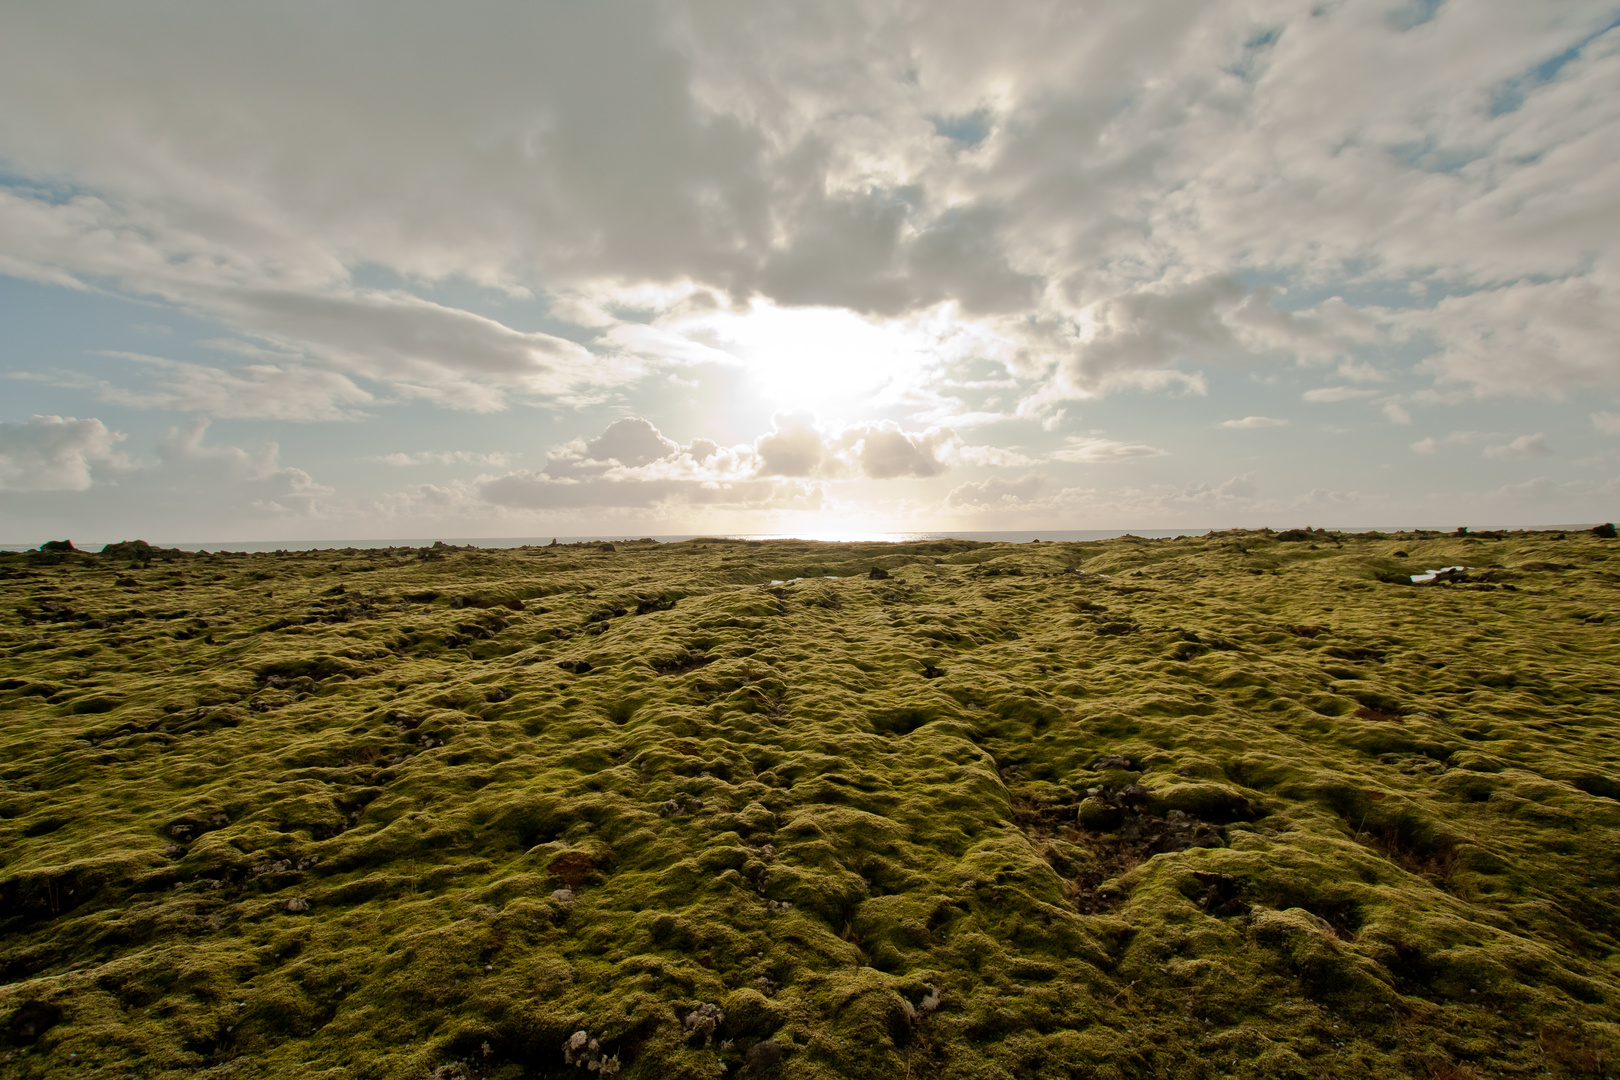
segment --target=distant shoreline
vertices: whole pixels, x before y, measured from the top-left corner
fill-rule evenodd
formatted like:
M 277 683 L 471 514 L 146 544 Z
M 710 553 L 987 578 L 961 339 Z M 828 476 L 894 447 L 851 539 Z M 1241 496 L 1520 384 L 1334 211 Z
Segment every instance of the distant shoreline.
M 1099 541 L 1130 535 L 1151 539 L 1204 535 L 1213 531 L 1293 527 L 1286 524 L 1272 525 L 1154 529 L 978 531 L 842 531 L 791 533 L 699 533 L 659 534 L 637 537 L 624 534 L 563 535 L 539 537 L 453 537 L 240 541 L 150 541 L 154 546 L 189 551 L 264 553 L 268 552 L 429 547 L 436 542 L 460 546 L 502 549 L 558 543 L 656 541 L 664 544 L 700 539 L 759 541 L 776 539 L 844 543 L 916 543 L 951 539 L 1006 543 Z M 1470 531 L 1569 531 L 1591 529 L 1598 522 L 1570 524 L 1517 525 L 1467 524 Z M 1349 526 L 1330 527 L 1327 531 L 1345 533 L 1436 531 L 1453 532 L 1458 525 L 1419 525 Z M 52 537 L 32 543 L 0 543 L 0 551 L 27 551 L 51 539 L 72 539 Z M 92 553 L 117 540 L 73 541 L 78 549 Z

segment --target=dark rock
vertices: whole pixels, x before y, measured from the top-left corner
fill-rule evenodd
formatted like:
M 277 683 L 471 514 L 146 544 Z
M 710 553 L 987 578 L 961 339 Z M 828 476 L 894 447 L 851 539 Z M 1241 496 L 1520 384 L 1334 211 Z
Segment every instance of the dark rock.
M 867 577 L 871 580 L 885 580 L 889 579 L 891 575 L 884 569 L 880 567 L 872 567 Z
M 50 552 L 73 552 L 77 550 L 70 540 L 63 540 L 57 541 L 53 540 L 41 544 L 39 550 Z
M 1605 539 L 1615 539 L 1617 536 L 1616 526 L 1612 523 L 1607 523 L 1594 527 L 1591 531 L 1594 536 Z
M 19 1045 L 30 1045 L 62 1019 L 63 1010 L 55 1004 L 35 1001 L 30 1001 L 22 1004 L 14 1011 L 8 1021 L 8 1028 L 12 1042 Z
M 745 1056 L 744 1069 L 754 1072 L 762 1072 L 781 1061 L 789 1052 L 790 1046 L 778 1041 L 769 1040 L 758 1043 L 750 1048 Z
M 714 1035 L 717 1029 L 724 1021 L 724 1014 L 717 1004 L 704 1003 L 688 1014 L 682 1025 L 693 1039 L 700 1035 L 702 1036 L 706 1047 L 712 1044 Z
M 116 558 L 127 558 L 137 561 L 148 561 L 155 556 L 163 553 L 163 549 L 156 548 L 142 540 L 132 540 L 106 545 L 102 548 L 99 554 Z
M 1120 790 L 1115 797 L 1117 804 L 1125 808 L 1140 812 L 1148 806 L 1150 794 L 1147 788 L 1139 784 L 1131 784 Z
M 1248 914 L 1250 906 L 1239 898 L 1240 885 L 1236 879 L 1223 874 L 1194 871 L 1193 876 L 1198 883 L 1207 887 L 1199 906 L 1207 913 L 1220 917 L 1236 916 Z
M 922 677 L 925 679 L 936 679 L 941 677 L 945 674 L 944 670 L 931 665 L 925 665 L 922 671 Z
M 557 666 L 563 670 L 575 674 L 583 674 L 592 670 L 592 665 L 583 660 L 564 660 L 558 662 Z
M 1122 818 L 1121 811 L 1103 798 L 1092 796 L 1083 800 L 1078 807 L 1077 819 L 1080 824 L 1089 829 L 1097 831 L 1110 831 L 1118 827 Z

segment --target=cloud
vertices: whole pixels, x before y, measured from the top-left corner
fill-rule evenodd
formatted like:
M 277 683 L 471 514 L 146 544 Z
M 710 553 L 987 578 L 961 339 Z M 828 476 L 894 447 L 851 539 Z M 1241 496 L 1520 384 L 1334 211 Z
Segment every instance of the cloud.
M 653 506 L 665 505 L 738 506 L 760 509 L 820 505 L 825 482 L 857 478 L 880 480 L 933 477 L 946 472 L 962 445 L 949 428 L 909 434 L 892 423 L 857 425 L 824 434 L 807 414 L 777 414 L 772 429 L 749 444 L 725 446 L 703 437 L 679 446 L 643 417 L 620 418 L 592 440 L 575 440 L 549 450 L 544 471 L 521 470 L 479 480 L 478 495 L 491 504 L 520 507 Z
M 1485 457 L 1496 459 L 1518 459 L 1551 455 L 1553 451 L 1546 443 L 1545 433 L 1537 433 L 1532 435 L 1521 436 L 1504 445 L 1486 447 L 1483 452 Z
M 1036 465 L 1036 460 L 1020 452 L 994 446 L 953 444 L 945 447 L 944 452 L 947 458 L 953 463 L 980 466 L 1005 467 L 1022 467 Z
M 1213 489 L 1213 494 L 1217 500 L 1245 500 L 1254 498 L 1258 493 L 1258 487 L 1252 482 L 1253 473 L 1229 479 Z
M 503 467 L 509 465 L 515 457 L 522 456 L 514 452 L 493 452 L 481 453 L 469 451 L 419 451 L 415 452 L 397 452 L 370 456 L 365 459 L 397 467 L 405 467 L 429 464 L 447 465 L 468 463 Z
M 1620 435 L 1620 413 L 1601 411 L 1589 415 L 1596 429 L 1604 433 L 1614 435 Z
M 1440 350 L 1423 364 L 1443 382 L 1469 387 L 1481 395 L 1519 395 L 1560 398 L 1579 388 L 1620 385 L 1620 360 L 1614 344 L 1620 340 L 1620 311 L 1614 306 L 1618 290 L 1608 266 L 1589 274 L 1550 282 L 1523 281 L 1443 299 L 1430 311 L 1405 313 L 1399 320 L 1408 337 L 1436 342 Z
M 289 291 L 252 290 L 235 294 L 220 305 L 243 329 L 290 347 L 304 347 L 346 371 L 413 389 L 415 395 L 469 411 L 495 411 L 501 407 L 501 387 L 559 394 L 578 384 L 620 382 L 624 371 L 608 361 L 596 361 L 584 346 L 550 334 L 518 331 L 491 318 L 397 292 L 334 289 L 315 295 Z
M 894 422 L 887 423 L 849 428 L 842 432 L 838 440 L 839 453 L 869 479 L 881 480 L 903 477 L 925 478 L 939 475 L 947 471 L 948 465 L 937 458 L 941 445 L 956 438 L 950 430 L 936 430 L 919 434 L 903 432 Z
M 1056 1 L 1005 15 L 963 7 L 944 19 L 919 4 L 835 4 L 836 15 L 676 3 L 635 15 L 601 4 L 493 8 L 474 21 L 429 8 L 390 13 L 379 35 L 377 6 L 315 7 L 294 2 L 258 10 L 98 9 L 91 21 L 42 5 L 12 19 L 0 51 L 0 149 L 19 182 L 0 191 L 0 269 L 42 281 L 114 287 L 202 313 L 352 379 L 381 380 L 448 407 L 492 411 L 515 396 L 581 394 L 635 377 L 598 338 L 590 348 L 444 301 L 446 282 L 512 297 L 553 296 L 556 313 L 594 331 L 635 321 L 583 299 L 603 288 L 693 283 L 692 294 L 906 317 L 934 310 L 997 340 L 1008 364 L 1074 396 L 1127 387 L 1186 389 L 1197 365 L 1266 359 L 1340 363 L 1347 379 L 1378 374 L 1358 352 L 1395 337 L 1432 352 L 1431 376 L 1477 393 L 1553 394 L 1616 381 L 1614 235 L 1620 120 L 1604 92 L 1620 62 L 1605 42 L 1606 9 L 1484 3 L 1417 23 L 1362 4 L 1258 12 L 1244 3 L 1185 6 L 1174 20 L 1130 7 L 1076 17 Z M 1348 303 L 1350 285 L 1373 285 L 1390 300 L 1378 308 Z M 1328 297 L 1301 307 L 1278 281 Z M 1563 58 L 1555 78 L 1536 75 L 1550 55 Z
M 1550 477 L 1541 476 L 1520 483 L 1507 485 L 1498 489 L 1493 493 L 1496 497 L 1512 501 L 1541 503 L 1549 501 L 1560 494 L 1561 485 Z
M 304 469 L 282 465 L 279 460 L 280 448 L 276 442 L 264 442 L 251 451 L 235 446 L 205 442 L 211 422 L 199 416 L 182 427 L 170 428 L 155 446 L 159 463 L 146 479 L 147 484 L 181 485 L 195 492 L 230 491 L 235 497 L 245 497 L 250 508 L 260 514 L 312 516 L 325 499 L 335 494 L 334 488 L 318 482 Z
M 126 439 L 99 421 L 45 416 L 21 423 L 0 422 L 0 485 L 8 524 L 41 535 L 145 536 L 155 542 L 194 541 L 273 529 L 272 536 L 286 536 L 284 523 L 292 519 L 319 520 L 333 511 L 335 490 L 303 469 L 281 463 L 276 443 L 264 443 L 253 449 L 208 442 L 209 421 L 204 417 L 167 431 L 149 446 L 152 452 L 132 460 L 114 448 Z
M 1017 508 L 1030 501 L 1045 484 L 1045 478 L 1037 474 L 1030 474 L 1011 480 L 994 476 L 982 481 L 968 481 L 951 490 L 944 501 L 948 508 L 980 511 Z
M 1238 341 L 1225 317 L 1243 300 L 1245 293 L 1234 276 L 1215 275 L 1175 285 L 1157 285 L 1124 293 L 1088 308 L 1085 328 L 1079 331 L 1072 352 L 1059 363 L 1060 383 L 1082 394 L 1139 381 L 1149 373 L 1164 372 L 1177 362 L 1229 358 L 1238 351 Z
M 1437 452 L 1442 446 L 1448 445 L 1477 443 L 1488 436 L 1482 432 L 1465 430 L 1451 432 L 1443 438 L 1429 437 L 1410 444 L 1415 453 L 1430 454 Z
M 1224 428 L 1243 429 L 1270 428 L 1291 426 L 1291 421 L 1282 419 L 1251 415 L 1240 419 L 1223 421 L 1220 426 Z
M 1305 401 L 1312 403 L 1335 403 L 1365 399 L 1377 395 L 1377 391 L 1339 386 L 1314 389 L 1306 392 L 1302 396 Z
M 206 444 L 204 440 L 211 423 L 207 418 L 196 418 L 183 427 L 171 427 L 156 445 L 159 461 L 172 467 L 205 467 L 223 472 L 235 479 L 261 480 L 274 474 L 278 468 L 279 445 L 273 442 L 264 442 L 253 452 L 229 445 Z
M 294 468 L 283 468 L 267 479 L 264 493 L 249 504 L 258 512 L 278 515 L 293 514 L 314 517 L 322 501 L 334 494 L 334 488 L 317 482 L 305 470 Z
M 760 474 L 771 476 L 804 477 L 812 476 L 820 470 L 825 452 L 821 434 L 813 427 L 809 417 L 794 415 L 778 415 L 775 419 L 773 432 L 761 437 L 754 446 L 760 460 Z
M 586 455 L 591 461 L 616 463 L 632 468 L 639 467 L 668 456 L 678 449 L 677 444 L 666 438 L 648 421 L 640 417 L 630 417 L 613 422 L 601 435 L 585 444 Z
M 480 481 L 476 486 L 477 497 L 486 504 L 517 509 L 569 510 L 587 508 L 632 508 L 725 507 L 755 510 L 812 509 L 821 507 L 824 490 L 820 484 L 789 480 L 767 479 L 720 482 L 696 482 L 677 479 L 559 480 L 544 474 L 523 470 Z
M 1100 437 L 1071 438 L 1067 446 L 1050 454 L 1052 460 L 1081 463 L 1121 463 L 1167 455 L 1166 451 L 1142 444 L 1131 444 Z
M 1386 417 L 1393 423 L 1405 425 L 1409 424 L 1413 421 L 1410 412 L 1402 406 L 1394 402 L 1383 405 L 1383 411 Z
M 136 353 L 103 352 L 107 356 L 126 360 L 159 373 L 158 390 L 132 390 L 97 380 L 97 394 L 102 400 L 136 408 L 194 411 L 216 418 L 270 419 L 300 422 L 361 419 L 365 414 L 353 407 L 374 401 L 373 396 L 342 374 L 303 363 L 249 364 L 231 370 Z
M 950 466 L 941 456 L 958 457 L 960 441 L 951 429 L 935 428 L 921 433 L 906 432 L 893 422 L 853 425 L 826 435 L 814 426 L 812 418 L 802 414 L 778 414 L 773 420 L 773 431 L 757 439 L 753 447 L 761 476 L 815 477 L 836 478 L 853 474 L 876 480 L 932 477 L 944 473 Z
M 92 468 L 124 469 L 129 467 L 126 459 L 113 448 L 126 436 L 110 430 L 98 419 L 35 415 L 25 422 L 0 421 L 0 491 L 85 491 L 93 485 Z
M 971 481 L 955 487 L 942 504 L 947 510 L 971 513 L 996 513 L 1024 523 L 1071 521 L 1081 519 L 1127 528 L 1178 526 L 1218 518 L 1237 521 L 1259 510 L 1293 508 L 1300 500 L 1283 498 L 1262 503 L 1252 473 L 1228 478 L 1222 483 L 1158 484 L 1147 487 L 1092 488 L 1075 486 L 1052 489 L 1047 479 L 1031 474 L 1012 480 L 993 476 L 983 481 Z

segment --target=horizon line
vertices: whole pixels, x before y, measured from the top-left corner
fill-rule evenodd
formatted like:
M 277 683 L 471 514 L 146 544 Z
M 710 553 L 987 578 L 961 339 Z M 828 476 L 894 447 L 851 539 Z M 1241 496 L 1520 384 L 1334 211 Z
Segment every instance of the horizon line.
M 496 549 L 590 542 L 641 542 L 676 543 L 703 539 L 745 541 L 788 540 L 834 543 L 912 543 L 958 539 L 982 542 L 1027 543 L 1050 538 L 1051 542 L 1088 542 L 1132 536 L 1155 539 L 1238 531 L 1277 531 L 1268 524 L 1252 526 L 1147 528 L 1143 529 L 908 530 L 844 530 L 744 533 L 726 532 L 649 534 L 637 537 L 626 534 L 596 533 L 552 536 L 400 537 L 190 541 L 151 542 L 151 546 L 190 551 L 245 550 L 248 545 L 262 553 L 279 550 L 327 550 L 431 547 L 435 543 Z M 1490 531 L 1544 532 L 1587 530 L 1604 523 L 1510 524 L 1332 526 L 1314 530 L 1329 533 L 1455 532 L 1459 529 Z M 0 552 L 27 552 L 54 540 L 31 543 L 0 543 Z M 130 540 L 73 543 L 76 550 L 93 553 L 108 545 Z M 1308 526 L 1283 526 L 1287 528 L 1312 528 Z

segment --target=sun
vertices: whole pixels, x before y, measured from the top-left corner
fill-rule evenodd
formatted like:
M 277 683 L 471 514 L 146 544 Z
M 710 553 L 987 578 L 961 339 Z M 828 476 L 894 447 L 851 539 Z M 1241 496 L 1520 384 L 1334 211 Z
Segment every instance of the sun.
M 850 310 L 830 308 L 785 308 L 757 299 L 744 310 L 708 312 L 679 319 L 665 328 L 735 357 L 764 397 L 782 408 L 837 415 L 898 401 L 907 391 L 922 384 L 939 362 L 937 337 L 912 321 L 871 321 Z

